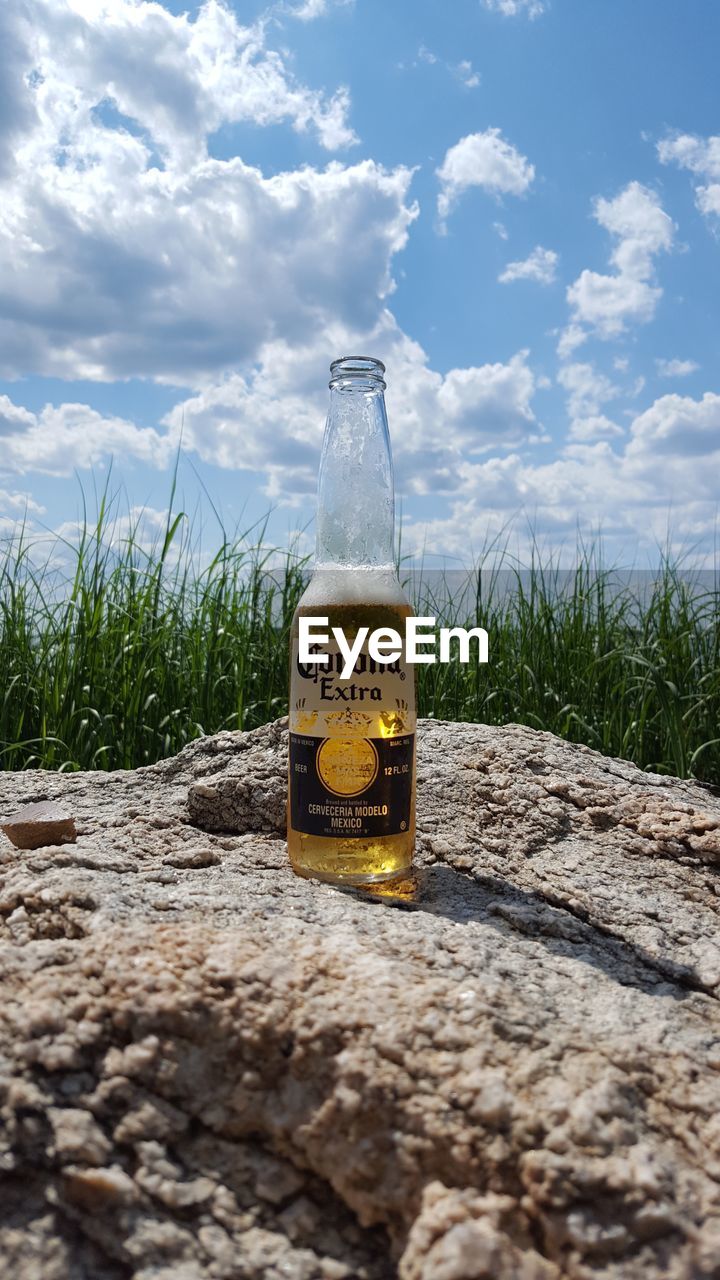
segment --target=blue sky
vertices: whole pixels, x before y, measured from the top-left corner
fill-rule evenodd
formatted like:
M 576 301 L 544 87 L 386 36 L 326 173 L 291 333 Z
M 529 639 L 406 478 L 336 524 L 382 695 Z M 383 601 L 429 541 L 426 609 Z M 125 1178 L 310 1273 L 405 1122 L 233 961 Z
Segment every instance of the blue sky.
M 577 533 L 603 532 L 608 558 L 625 563 L 656 562 L 661 543 L 705 566 L 715 562 L 720 496 L 720 107 L 716 70 L 720 9 L 701 0 L 602 0 L 467 0 L 406 2 L 328 0 L 190 5 L 123 0 L 28 0 L 1 13 L 0 197 L 0 533 L 24 516 L 36 528 L 66 528 L 78 511 L 79 486 L 102 486 L 109 467 L 129 506 L 148 506 L 148 529 L 161 521 L 179 447 L 181 500 L 191 510 L 205 491 L 231 528 L 271 512 L 267 536 L 282 546 L 297 528 L 309 542 L 329 361 L 352 350 L 384 358 L 405 549 L 467 563 L 497 533 L 511 528 L 512 546 L 526 556 L 532 527 L 541 546 L 571 558 Z

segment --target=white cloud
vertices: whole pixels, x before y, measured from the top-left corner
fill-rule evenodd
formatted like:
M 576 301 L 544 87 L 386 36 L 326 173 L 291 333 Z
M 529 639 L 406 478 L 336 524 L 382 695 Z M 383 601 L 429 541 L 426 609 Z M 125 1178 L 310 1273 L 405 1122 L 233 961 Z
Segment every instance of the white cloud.
M 404 335 L 387 309 L 393 256 L 403 248 L 416 209 L 407 200 L 412 173 L 403 167 L 390 172 L 371 161 L 266 176 L 240 159 L 220 160 L 207 156 L 206 137 L 221 116 L 237 118 L 241 107 L 227 106 L 236 91 L 256 121 L 285 118 L 294 126 L 308 96 L 292 98 L 290 80 L 259 32 L 238 27 L 235 17 L 212 2 L 195 19 L 174 17 L 157 4 L 82 0 L 59 10 L 47 0 L 29 0 L 44 7 L 42 76 L 28 86 L 38 115 L 17 153 L 17 175 L 1 206 L 0 265 L 5 281 L 4 315 L 0 319 L 1 371 L 14 378 L 26 371 L 74 378 L 146 377 L 193 389 L 155 430 L 101 414 L 84 404 L 49 405 L 37 415 L 7 400 L 1 421 L 4 466 L 16 473 L 32 469 L 58 475 L 101 463 L 110 453 L 164 467 L 180 441 L 205 460 L 261 475 L 267 493 L 283 501 L 300 501 L 314 490 L 329 359 L 340 350 L 365 348 L 385 356 L 392 371 L 389 401 L 394 418 L 399 472 L 408 488 L 453 487 L 462 456 L 519 446 L 539 429 L 531 405 L 537 383 L 523 351 L 505 362 L 435 373 L 421 348 Z M 486 138 L 497 172 L 485 176 L 498 189 L 517 187 L 525 162 L 493 132 Z M 247 77 L 237 76 L 235 62 L 248 46 L 255 51 L 243 64 Z M 268 83 L 253 80 L 254 65 L 262 65 Z M 96 108 L 111 94 L 116 106 Z
M 604 374 L 600 373 L 589 363 L 572 363 L 561 368 L 558 374 L 558 381 L 567 393 L 567 407 L 571 422 L 568 440 L 582 443 L 619 437 L 625 434 L 622 428 L 600 412 L 602 405 L 617 398 L 619 390 Z
M 173 445 L 169 438 L 150 428 L 141 428 L 126 420 L 116 417 L 105 417 L 85 404 L 46 405 L 38 415 L 16 404 L 3 394 L 0 398 L 0 455 L 4 472 L 23 474 L 32 471 L 57 476 L 69 476 L 77 468 L 87 468 L 99 464 L 113 454 L 123 459 L 132 458 L 156 467 L 166 466 L 170 459 Z
M 481 81 L 481 77 L 474 69 L 471 61 L 466 59 L 460 61 L 456 63 L 439 58 L 435 53 L 424 45 L 420 45 L 416 59 L 408 64 L 402 63 L 398 64 L 399 69 L 416 68 L 423 64 L 430 66 L 440 66 L 449 73 L 466 88 L 477 88 Z
M 354 0 L 304 0 L 303 3 L 290 9 L 291 14 L 298 19 L 305 21 L 310 21 L 325 15 L 332 7 L 349 7 L 354 4 Z
M 660 358 L 655 360 L 656 369 L 659 376 L 665 378 L 679 378 L 688 376 L 699 370 L 700 367 L 698 363 L 692 360 L 672 359 L 664 359 Z
M 632 440 L 627 453 L 632 457 L 657 458 L 662 455 L 673 459 L 674 465 L 694 467 L 693 459 L 714 456 L 720 465 L 720 394 L 706 393 L 701 400 L 670 394 L 660 398 L 634 421 L 631 430 Z M 701 491 L 718 500 L 718 470 L 713 473 L 697 477 Z
M 613 200 L 598 198 L 595 203 L 594 215 L 599 224 L 617 238 L 617 244 L 611 256 L 611 261 L 621 274 L 643 279 L 652 273 L 654 256 L 672 247 L 674 225 L 670 217 L 664 212 L 656 193 L 633 181 Z
M 30 515 L 41 515 L 45 513 L 45 507 L 39 504 L 27 492 L 10 491 L 0 488 L 0 526 L 10 512 L 12 516 L 12 525 L 14 526 L 18 516 L 24 517 L 26 513 Z
M 4 283 L 0 320 L 0 375 L 14 377 L 29 372 L 72 378 L 150 377 L 193 386 L 222 369 L 253 362 L 262 345 L 279 333 L 288 338 L 323 332 L 330 316 L 357 330 L 373 322 L 393 285 L 389 261 L 404 243 L 415 209 L 405 202 L 412 174 L 401 167 L 389 173 L 369 160 L 348 168 L 334 162 L 322 171 L 309 166 L 268 177 L 236 158 L 221 161 L 208 156 L 208 138 L 223 121 L 286 122 L 294 128 L 313 128 L 325 143 L 348 141 L 344 94 L 330 99 L 295 82 L 278 55 L 266 47 L 263 28 L 242 28 L 233 13 L 210 0 L 194 18 L 173 15 L 157 3 L 99 0 L 88 3 L 27 0 L 32 28 L 16 17 L 15 32 L 24 108 L 16 110 L 12 177 L 0 191 L 0 269 Z
M 585 325 L 601 338 L 617 337 L 631 323 L 645 323 L 653 318 L 663 290 L 654 282 L 654 259 L 660 252 L 670 250 L 673 241 L 674 223 L 664 211 L 656 194 L 636 182 L 632 182 L 613 200 L 597 199 L 594 208 L 595 220 L 617 240 L 609 261 L 616 269 L 614 274 L 601 274 L 586 269 L 568 289 L 567 294 L 572 314 L 570 331 L 578 336 Z
M 259 476 L 266 492 L 282 502 L 302 501 L 314 491 L 329 359 L 340 350 L 362 347 L 387 359 L 388 396 L 400 487 L 417 505 L 452 503 L 449 515 L 426 526 L 438 549 L 458 549 L 463 559 L 487 512 L 497 525 L 516 509 L 538 512 L 547 529 L 573 532 L 576 520 L 607 520 L 618 535 L 650 536 L 673 496 L 687 528 L 710 528 L 716 503 L 718 398 L 664 397 L 636 418 L 625 434 L 602 410 L 616 388 L 589 364 L 569 363 L 561 378 L 571 413 L 570 440 L 554 463 L 536 465 L 531 451 L 548 437 L 533 408 L 539 379 L 525 350 L 496 363 L 437 373 L 420 346 L 402 333 L 387 308 L 394 255 L 403 249 L 416 208 L 408 202 L 412 173 L 367 161 L 267 176 L 239 159 L 218 160 L 211 157 L 213 131 L 227 123 L 285 124 L 327 147 L 352 142 L 346 93 L 329 96 L 297 82 L 261 26 L 242 28 L 233 13 L 212 2 L 191 18 L 136 0 L 27 0 L 28 25 L 2 7 L 0 33 L 12 50 L 0 147 L 0 203 L 1 371 L 11 378 L 26 372 L 109 379 L 140 375 L 192 389 L 157 428 L 141 427 L 83 404 L 48 405 L 36 414 L 5 396 L 0 402 L 0 463 L 8 511 L 22 512 L 25 498 L 5 476 L 33 471 L 59 475 L 101 464 L 112 454 L 160 468 L 172 460 L 184 416 L 184 447 L 205 459 Z M 673 235 L 655 197 L 632 184 L 628 201 L 600 201 L 595 212 L 616 243 L 610 279 L 656 288 L 652 263 Z M 446 213 L 460 193 L 475 184 L 495 195 L 522 195 L 533 181 L 534 167 L 494 129 L 465 138 L 447 152 L 440 174 Z M 561 339 L 568 356 L 602 322 L 578 308 Z M 619 307 L 622 326 L 633 314 Z
M 618 388 L 604 375 L 596 371 L 591 363 L 574 363 L 562 367 L 558 374 L 558 381 L 568 394 L 568 408 L 572 417 L 580 417 L 597 414 L 600 406 L 618 395 Z
M 77 379 L 145 376 L 192 386 L 220 369 L 254 361 L 261 346 L 279 332 L 289 340 L 323 332 L 332 316 L 351 328 L 361 328 L 376 316 L 383 299 L 393 288 L 390 259 L 404 244 L 415 210 L 405 202 L 412 174 L 402 168 L 390 173 L 368 160 L 346 169 L 335 162 L 322 171 L 306 168 L 269 178 L 238 160 L 207 160 L 183 172 L 147 169 L 136 140 L 117 142 L 119 157 L 88 167 L 81 156 L 61 169 L 51 160 L 26 167 L 7 203 L 5 235 L 0 232 L 0 266 L 5 282 L 0 328 L 0 371 L 9 378 L 28 371 Z
M 168 527 L 180 515 L 180 519 L 172 541 L 164 554 L 165 565 L 170 569 L 180 562 L 191 563 L 195 572 L 200 573 L 209 566 L 213 556 L 210 542 L 205 549 L 202 539 L 197 538 L 198 529 L 197 520 L 176 509 L 157 508 L 148 504 L 121 506 L 116 493 L 106 504 L 104 521 L 98 530 L 102 547 L 120 553 L 130 542 L 135 549 L 156 560 L 164 542 Z M 63 520 L 52 528 L 40 526 L 30 527 L 27 541 L 32 559 L 42 569 L 62 570 L 66 572 L 74 566 L 75 551 L 88 532 L 88 521 L 81 519 Z M 189 538 L 192 533 L 192 546 Z
M 623 332 L 629 322 L 644 323 L 652 319 L 662 294 L 662 289 L 626 275 L 606 275 L 584 270 L 576 282 L 569 288 L 568 297 L 575 314 L 594 329 L 600 337 L 611 338 Z
M 589 336 L 588 331 L 576 323 L 571 323 L 560 332 L 557 348 L 558 357 L 562 360 L 568 359 L 572 353 L 586 342 Z
M 2 92 L 0 100 L 0 182 L 14 172 L 14 151 L 18 141 L 36 122 L 35 106 L 26 81 L 27 67 L 27 30 L 24 24 L 18 21 L 18 15 L 8 3 L 0 6 L 0 55 L 2 59 Z
M 469 463 L 464 467 L 457 495 L 447 514 L 403 531 L 404 545 L 410 553 L 430 547 L 467 564 L 496 539 L 505 546 L 512 530 L 513 538 L 510 549 L 526 564 L 539 543 L 548 543 L 556 553 L 565 541 L 572 558 L 579 528 L 584 534 L 603 525 L 606 547 L 611 553 L 615 543 L 637 535 L 624 510 L 626 502 L 634 510 L 628 487 L 622 480 L 622 462 L 606 441 L 592 445 L 582 444 L 571 445 L 572 453 L 549 463 L 536 465 L 516 453 L 478 463 Z M 612 507 L 608 501 L 608 493 L 613 495 Z
M 676 134 L 667 137 L 659 142 L 657 148 L 659 158 L 662 163 L 675 163 L 702 177 L 720 180 L 720 135 L 712 136 L 704 139 L 696 135 Z
M 697 203 L 701 213 L 708 218 L 716 216 L 720 218 L 720 184 L 716 183 L 705 187 L 699 187 L 697 190 Z
M 401 332 L 387 312 L 373 331 L 359 336 L 333 329 L 322 343 L 269 344 L 252 376 L 233 375 L 175 406 L 165 421 L 171 441 L 178 441 L 182 423 L 184 446 L 195 450 L 201 458 L 223 466 L 265 473 L 267 495 L 286 502 L 300 502 L 314 492 L 325 408 L 328 359 L 334 351 L 354 349 L 380 355 L 388 366 L 388 409 L 393 428 L 394 449 L 400 487 L 419 492 L 452 490 L 457 480 L 457 468 L 463 457 L 521 444 L 538 425 L 531 405 L 537 384 L 524 350 L 504 363 L 452 370 L 443 376 L 429 368 L 424 350 Z
M 529 353 L 525 350 L 518 353 L 505 364 L 498 362 L 477 367 L 450 370 L 440 381 L 437 390 L 438 406 L 456 446 L 470 453 L 488 450 L 491 445 L 508 444 L 522 437 L 536 421 L 530 406 L 535 387 L 535 378 L 526 362 Z M 425 427 L 428 439 L 437 440 L 437 414 L 426 412 Z
M 39 140 L 43 153 L 48 142 L 47 125 L 53 135 L 61 134 L 60 145 L 77 145 L 78 132 L 86 133 L 92 110 L 107 97 L 124 117 L 147 130 L 165 162 L 183 165 L 206 158 L 206 139 L 222 125 L 243 122 L 265 125 L 287 121 L 298 131 L 315 130 L 322 145 L 334 150 L 356 140 L 347 122 L 348 96 L 344 89 L 331 98 L 298 82 L 279 53 L 267 47 L 265 25 L 242 26 L 231 9 L 215 0 L 206 0 L 192 21 L 187 14 L 175 15 L 151 0 L 93 0 L 93 4 L 80 4 L 78 0 L 28 0 L 27 9 L 34 27 L 27 39 L 28 72 L 35 71 L 33 97 L 45 127 Z
M 679 550 L 690 542 L 700 544 L 699 556 L 711 564 L 713 529 L 718 519 L 717 475 L 720 471 L 720 395 L 707 393 L 702 399 L 665 395 L 634 419 L 626 435 L 604 414 L 588 412 L 574 420 L 568 444 L 554 461 L 537 464 L 524 451 L 533 418 L 531 402 L 536 383 L 522 352 L 507 364 L 452 371 L 444 377 L 428 368 L 425 356 L 387 319 L 373 349 L 388 357 L 390 376 L 389 406 L 401 491 L 432 497 L 432 519 L 407 521 L 402 538 L 409 552 L 430 548 L 467 562 L 489 536 L 500 533 L 513 515 L 523 514 L 533 526 L 534 534 L 556 549 L 565 541 L 572 552 L 577 528 L 588 534 L 602 526 L 609 557 L 631 546 L 652 552 L 665 538 L 669 521 Z M 236 377 L 185 402 L 185 446 L 212 461 L 266 472 L 266 492 L 277 499 L 308 498 L 314 490 L 325 397 L 318 366 L 330 352 L 274 348 L 249 382 Z M 118 420 L 103 420 L 85 406 L 44 411 L 37 417 L 5 401 L 2 413 L 20 442 L 24 431 L 46 427 L 39 435 L 48 470 L 65 475 L 70 460 L 90 465 L 111 448 L 161 466 L 176 447 L 182 409 L 172 411 L 165 437 Z M 579 412 L 610 396 L 611 383 L 587 368 L 564 379 Z M 438 497 L 448 503 L 447 512 L 436 515 Z M 532 550 L 529 537 L 517 551 L 526 555 Z M 437 421 L 444 423 L 443 441 L 438 442 Z M 59 435 L 54 453 L 47 439 Z M 345 349 L 339 333 L 333 349 Z M 24 500 L 19 494 L 14 509 L 19 510 Z M 26 451 L 34 458 L 35 442 Z
M 555 280 L 558 260 L 557 252 L 537 246 L 525 260 L 510 262 L 497 279 L 502 283 L 508 283 L 520 280 L 532 280 L 544 285 L 552 284 Z
M 720 472 L 720 396 L 708 394 L 699 400 L 665 395 L 634 420 L 623 447 L 613 447 L 607 438 L 589 444 L 578 440 L 567 445 L 559 457 L 549 463 L 535 464 L 518 452 L 461 464 L 457 494 L 446 514 L 404 528 L 403 542 L 409 553 L 429 548 L 457 557 L 464 565 L 496 536 L 503 542 L 512 516 L 524 516 L 532 529 L 524 534 L 522 522 L 515 525 L 518 555 L 527 560 L 537 539 L 546 541 L 555 551 L 565 543 L 571 564 L 578 530 L 587 535 L 602 530 L 607 557 L 626 554 L 628 548 L 654 556 L 672 530 L 671 549 L 679 554 L 694 549 L 694 563 L 713 567 L 719 514 L 717 476 Z M 603 428 L 608 437 L 616 437 L 615 423 Z
M 452 491 L 458 482 L 458 466 L 467 458 L 524 444 L 538 428 L 532 402 L 538 383 L 522 350 L 505 363 L 449 370 L 444 376 L 431 369 L 423 349 L 404 335 L 387 311 L 372 331 L 360 335 L 332 325 L 320 340 L 268 343 L 250 374 L 231 373 L 175 405 L 157 429 L 139 427 L 124 419 L 104 416 L 84 404 L 47 405 L 38 415 L 0 396 L 0 455 L 7 475 L 35 471 L 59 477 L 102 464 L 110 455 L 154 468 L 167 468 L 179 446 L 211 465 L 258 474 L 267 497 L 293 506 L 309 501 L 314 492 L 327 400 L 329 359 L 340 350 L 364 350 L 381 355 L 389 369 L 388 405 L 392 423 L 400 488 L 418 493 Z
M 615 438 L 625 435 L 624 430 L 604 415 L 596 414 L 586 417 L 579 417 L 573 420 L 569 434 L 569 439 L 573 441 L 586 442 Z
M 480 74 L 474 70 L 471 60 L 466 59 L 461 61 L 452 68 L 456 76 L 466 88 L 475 88 L 479 86 L 481 79 Z
M 661 162 L 667 164 L 674 163 L 706 181 L 696 184 L 695 191 L 697 207 L 705 217 L 720 216 L 720 134 L 705 138 L 688 134 L 673 134 L 660 141 L 657 146 L 658 155 Z
M 499 128 L 490 128 L 483 132 L 467 135 L 447 151 L 442 165 L 437 171 L 441 186 L 438 202 L 438 212 L 441 219 L 445 218 L 461 194 L 470 187 L 478 186 L 496 197 L 505 194 L 520 196 L 528 190 L 535 176 L 534 166 L 510 143 L 504 139 Z
M 541 15 L 547 8 L 545 0 L 482 0 L 484 7 L 489 10 L 511 17 L 524 14 L 533 19 Z

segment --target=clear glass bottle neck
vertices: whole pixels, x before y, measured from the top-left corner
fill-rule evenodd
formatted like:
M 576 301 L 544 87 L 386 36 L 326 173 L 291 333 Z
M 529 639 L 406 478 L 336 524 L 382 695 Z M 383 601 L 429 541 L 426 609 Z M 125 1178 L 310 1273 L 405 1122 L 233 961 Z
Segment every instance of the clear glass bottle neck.
M 383 365 L 367 358 L 347 358 L 333 363 L 329 410 L 323 443 L 319 477 L 316 531 L 316 568 L 367 568 L 394 569 L 394 490 L 392 460 L 384 396 Z

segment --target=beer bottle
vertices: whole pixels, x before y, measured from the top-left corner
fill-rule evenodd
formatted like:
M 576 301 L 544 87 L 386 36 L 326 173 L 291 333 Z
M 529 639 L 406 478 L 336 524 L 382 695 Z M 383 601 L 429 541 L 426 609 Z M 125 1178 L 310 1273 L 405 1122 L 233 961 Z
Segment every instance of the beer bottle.
M 331 363 L 330 402 L 320 464 L 316 529 L 316 565 L 296 611 L 291 634 L 288 842 L 290 860 L 295 872 L 334 883 L 356 885 L 402 878 L 410 869 L 415 837 L 415 739 L 416 719 L 414 667 L 404 660 L 405 620 L 413 612 L 396 573 L 394 553 L 394 494 L 392 460 L 384 397 L 384 364 L 369 357 L 344 357 Z M 303 616 L 327 619 L 328 642 L 310 647 L 310 651 L 329 655 L 326 665 L 303 663 L 299 650 L 299 619 Z M 372 632 L 388 628 L 401 635 L 402 655 L 384 664 L 372 657 L 367 646 Z M 349 678 L 342 679 L 343 658 L 331 628 L 342 628 L 347 645 L 352 645 L 361 627 L 370 630 Z

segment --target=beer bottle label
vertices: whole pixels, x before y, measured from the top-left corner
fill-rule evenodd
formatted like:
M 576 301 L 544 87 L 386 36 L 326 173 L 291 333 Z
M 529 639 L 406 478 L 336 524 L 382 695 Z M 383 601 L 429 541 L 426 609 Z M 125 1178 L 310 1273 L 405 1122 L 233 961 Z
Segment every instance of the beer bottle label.
M 330 647 L 327 666 L 299 663 L 297 639 L 292 646 L 289 761 L 290 823 L 294 830 L 307 834 L 337 838 L 373 838 L 400 834 L 408 830 L 411 814 L 416 718 L 413 674 L 402 658 L 387 664 L 377 663 L 366 654 L 360 654 L 349 680 L 338 679 L 345 659 Z

